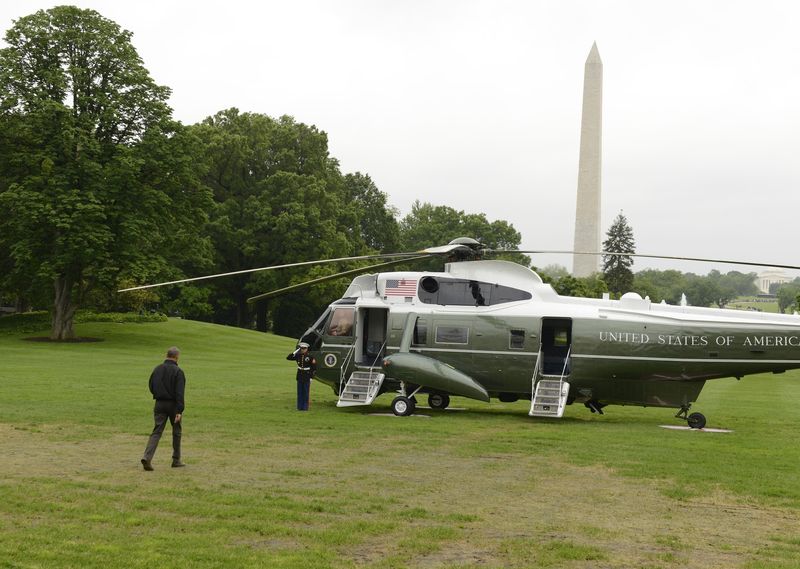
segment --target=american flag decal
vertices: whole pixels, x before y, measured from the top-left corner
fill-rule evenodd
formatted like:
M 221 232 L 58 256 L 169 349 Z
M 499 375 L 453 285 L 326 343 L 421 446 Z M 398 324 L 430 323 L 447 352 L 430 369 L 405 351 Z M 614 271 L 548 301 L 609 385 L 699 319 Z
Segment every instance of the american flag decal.
M 417 285 L 417 279 L 387 279 L 385 286 L 385 296 L 395 296 L 412 297 L 416 295 Z

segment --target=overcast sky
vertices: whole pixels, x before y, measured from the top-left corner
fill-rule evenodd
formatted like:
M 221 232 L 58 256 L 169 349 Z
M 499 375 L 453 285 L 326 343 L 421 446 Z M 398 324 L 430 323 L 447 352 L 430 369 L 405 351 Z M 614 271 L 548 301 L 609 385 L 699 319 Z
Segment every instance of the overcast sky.
M 521 232 L 523 249 L 571 249 L 573 242 L 584 62 L 595 40 L 604 64 L 602 223 L 603 235 L 621 209 L 633 228 L 638 252 L 799 264 L 797 219 L 800 214 L 800 3 L 768 1 L 454 1 L 307 0 L 247 2 L 74 1 L 75 5 L 94 9 L 134 33 L 133 43 L 156 81 L 174 89 L 171 101 L 175 117 L 188 125 L 228 107 L 275 116 L 287 114 L 327 132 L 331 155 L 340 160 L 342 171 L 368 173 L 403 215 L 416 199 L 509 221 Z M 17 0 L 0 4 L 0 28 L 7 30 L 17 18 L 57 4 Z M 706 272 L 709 266 L 636 261 L 634 271 L 649 266 Z M 569 256 L 534 256 L 537 266 L 558 262 L 572 268 Z

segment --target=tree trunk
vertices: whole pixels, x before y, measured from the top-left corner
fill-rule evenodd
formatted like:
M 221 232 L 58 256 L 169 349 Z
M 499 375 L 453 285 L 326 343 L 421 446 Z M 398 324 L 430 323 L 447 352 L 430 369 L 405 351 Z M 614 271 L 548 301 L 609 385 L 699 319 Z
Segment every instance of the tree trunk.
M 17 296 L 15 303 L 15 311 L 18 313 L 23 313 L 31 311 L 31 303 L 25 298 L 21 296 Z
M 247 314 L 247 310 L 246 301 L 242 293 L 237 293 L 236 326 L 241 328 L 246 327 Z
M 77 306 L 72 299 L 72 280 L 62 275 L 56 278 L 54 283 L 55 293 L 54 307 L 51 330 L 50 339 L 59 341 L 65 340 L 75 339 L 74 325 L 73 321 Z
M 267 332 L 267 302 L 263 300 L 257 303 L 256 308 L 256 330 L 263 332 Z

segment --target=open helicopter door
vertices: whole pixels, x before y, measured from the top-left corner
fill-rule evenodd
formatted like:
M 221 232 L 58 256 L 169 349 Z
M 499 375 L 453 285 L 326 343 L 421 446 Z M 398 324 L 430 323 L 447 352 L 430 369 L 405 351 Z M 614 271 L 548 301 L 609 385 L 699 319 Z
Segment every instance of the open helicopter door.
M 355 323 L 355 335 L 353 349 L 354 369 L 350 375 L 344 388 L 341 392 L 337 406 L 370 405 L 378 395 L 385 376 L 381 371 L 382 359 L 385 353 L 389 309 L 381 307 L 359 307 Z
M 387 325 L 389 310 L 385 308 L 362 307 L 358 309 L 357 328 L 356 363 L 361 366 L 370 367 L 379 366 L 384 353 L 387 334 Z
M 543 416 L 560 418 L 563 414 L 569 392 L 569 384 L 566 380 L 570 372 L 570 360 L 572 333 L 572 319 L 560 318 L 544 318 L 542 321 L 540 350 L 533 379 L 533 392 L 529 416 Z

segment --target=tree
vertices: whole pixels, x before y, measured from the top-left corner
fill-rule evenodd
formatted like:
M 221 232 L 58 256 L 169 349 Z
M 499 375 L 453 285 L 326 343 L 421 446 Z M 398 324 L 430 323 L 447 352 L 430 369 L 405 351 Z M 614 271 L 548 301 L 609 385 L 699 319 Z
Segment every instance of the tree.
M 344 181 L 348 203 L 356 204 L 360 219 L 360 237 L 370 249 L 380 252 L 397 252 L 400 246 L 399 239 L 399 226 L 396 218 L 397 210 L 387 204 L 387 197 L 385 193 L 381 192 L 369 176 L 356 171 L 356 173 L 344 175 Z
M 603 270 L 604 280 L 607 284 L 610 291 L 619 295 L 631 290 L 634 278 L 630 268 L 633 264 L 633 258 L 627 255 L 603 255 Z M 635 244 L 633 236 L 633 232 L 624 215 L 620 212 L 607 233 L 607 238 L 603 243 L 603 250 L 607 252 L 635 254 Z
M 719 277 L 724 286 L 728 287 L 733 290 L 733 296 L 752 296 L 758 294 L 758 288 L 755 283 L 757 278 L 757 274 L 753 272 L 747 273 L 742 273 L 738 271 L 731 271 Z
M 720 299 L 725 295 L 716 281 L 706 276 L 701 276 L 690 273 L 686 275 L 686 284 L 685 293 L 690 306 L 707 307 L 713 304 L 719 305 Z
M 647 269 L 634 274 L 633 290 L 637 292 L 643 297 L 647 296 L 654 302 L 658 303 L 662 301 L 672 304 L 677 304 L 680 300 L 681 295 L 686 289 L 687 284 L 686 277 L 682 272 L 675 270 L 668 270 L 664 271 L 653 269 Z
M 609 291 L 606 284 L 599 274 L 596 273 L 587 277 L 573 277 L 569 273 L 553 281 L 551 285 L 558 294 L 563 296 L 567 296 L 591 298 L 602 298 L 603 294 Z
M 484 214 L 470 214 L 445 206 L 435 206 L 429 203 L 414 202 L 411 212 L 400 221 L 400 238 L 403 251 L 412 251 L 445 244 L 458 237 L 471 237 L 492 249 L 518 249 L 521 241 L 521 234 L 508 222 L 501 220 L 489 222 Z M 511 253 L 501 256 L 505 259 L 530 267 L 530 258 L 524 255 Z M 441 260 L 436 259 L 426 265 L 432 270 L 441 270 Z
M 562 265 L 558 264 L 550 264 L 540 269 L 533 268 L 543 279 L 548 278 L 547 282 L 554 281 L 569 275 L 570 273 L 568 269 Z
M 215 272 L 229 272 L 272 265 L 362 254 L 368 250 L 366 240 L 378 245 L 380 228 L 387 225 L 385 199 L 368 177 L 358 174 L 349 179 L 341 175 L 337 161 L 328 154 L 327 135 L 315 127 L 296 122 L 292 117 L 284 116 L 277 119 L 261 114 L 240 112 L 232 108 L 221 111 L 191 129 L 206 142 L 206 158 L 209 168 L 203 179 L 213 189 L 214 201 L 209 229 L 214 245 L 217 266 Z M 251 328 L 254 314 L 246 299 L 255 294 L 337 272 L 337 267 L 325 267 L 237 275 L 212 282 L 215 292 L 214 320 Z M 299 315 L 297 307 L 317 313 L 322 292 L 326 302 L 334 293 L 337 283 L 328 283 L 310 291 L 257 304 L 255 313 L 256 327 L 265 331 L 269 321 L 276 332 L 293 334 L 303 330 L 313 316 Z
M 711 270 L 707 278 L 711 280 L 719 290 L 718 297 L 715 302 L 719 308 L 723 308 L 732 300 L 738 296 L 745 296 L 752 295 L 757 293 L 757 288 L 755 284 L 756 274 L 754 273 L 744 274 L 737 271 L 732 271 L 726 274 L 722 274 L 716 270 Z
M 800 285 L 796 281 L 791 283 L 784 283 L 777 289 L 777 296 L 780 313 L 784 313 L 793 306 L 798 306 L 796 303 L 797 297 L 800 292 Z
M 7 217 L 0 232 L 0 247 L 7 250 L 5 283 L 29 294 L 41 295 L 48 281 L 53 290 L 51 339 L 74 338 L 73 315 L 94 286 L 111 286 L 122 276 L 138 280 L 160 271 L 174 271 L 179 263 L 168 255 L 190 242 L 193 251 L 203 251 L 203 239 L 198 237 L 208 196 L 195 178 L 192 151 L 181 126 L 171 121 L 166 101 L 170 91 L 152 80 L 131 42 L 131 33 L 94 11 L 62 6 L 20 18 L 4 36 L 8 46 L 0 51 L 0 139 L 9 151 L 0 165 L 0 207 Z

